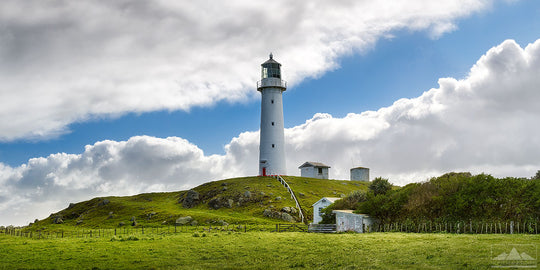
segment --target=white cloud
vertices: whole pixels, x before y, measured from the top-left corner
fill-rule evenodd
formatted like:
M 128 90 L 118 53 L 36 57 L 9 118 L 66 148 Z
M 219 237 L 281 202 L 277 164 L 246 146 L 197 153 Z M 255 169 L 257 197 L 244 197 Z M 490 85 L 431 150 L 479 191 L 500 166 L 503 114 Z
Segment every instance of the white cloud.
M 540 167 L 540 159 L 537 154 L 540 148 L 536 125 L 540 120 L 540 107 L 535 104 L 540 98 L 540 77 L 540 39 L 523 49 L 512 40 L 508 40 L 483 55 L 465 79 L 444 78 L 439 80 L 439 88 L 429 90 L 418 98 L 397 100 L 392 106 L 376 111 L 352 114 L 340 119 L 317 115 L 303 125 L 289 130 L 286 140 L 291 143 L 288 153 L 301 153 L 301 159 L 290 159 L 288 164 L 299 164 L 303 161 L 316 159 L 333 165 L 332 175 L 340 179 L 348 179 L 348 168 L 360 165 L 372 167 L 372 175 L 389 176 L 393 182 L 403 184 L 413 181 L 419 181 L 449 171 L 470 171 L 474 173 L 486 172 L 501 176 L 532 176 Z M 288 172 L 294 172 L 293 167 Z
M 339 57 L 371 47 L 379 38 L 390 35 L 392 31 L 407 29 L 414 31 L 426 30 L 434 38 L 456 28 L 455 20 L 487 8 L 492 1 L 478 0 L 432 1 L 427 0 L 403 1 L 277 1 L 267 2 L 239 1 L 217 1 L 210 4 L 204 1 L 77 1 L 3 0 L 0 12 L 0 82 L 0 142 L 24 138 L 44 139 L 67 132 L 69 124 L 95 117 L 117 116 L 129 112 L 143 112 L 159 110 L 188 110 L 194 106 L 207 106 L 221 100 L 239 101 L 255 97 L 254 85 L 259 76 L 258 67 L 269 51 L 274 51 L 280 59 L 287 59 L 287 77 L 291 86 L 307 77 L 315 77 L 335 68 Z
M 328 114 L 317 114 L 304 124 L 286 130 L 288 174 L 299 175 L 298 166 L 305 161 L 320 161 L 332 165 L 331 178 L 348 179 L 350 167 L 361 165 L 371 167 L 371 176 L 389 177 L 392 182 L 400 184 L 423 180 L 450 171 L 484 172 L 499 176 L 529 177 L 540 168 L 540 143 L 538 125 L 540 121 L 540 107 L 536 104 L 540 97 L 540 39 L 523 49 L 511 39 L 488 51 L 474 66 L 466 79 L 443 78 L 439 80 L 439 88 L 431 89 L 418 98 L 397 100 L 392 106 L 358 114 L 352 113 L 343 118 L 334 118 Z M 201 149 L 185 140 L 177 137 L 159 138 L 144 136 L 133 137 L 126 141 L 103 141 L 87 146 L 82 154 L 54 154 L 44 158 L 31 159 L 28 163 L 15 168 L 0 164 L 0 224 L 12 223 L 21 224 L 31 221 L 36 217 L 43 218 L 50 212 L 64 208 L 71 202 L 107 195 L 124 195 L 155 191 L 168 191 L 186 189 L 211 180 L 256 174 L 258 169 L 258 132 L 243 132 L 225 147 L 226 155 L 205 155 Z

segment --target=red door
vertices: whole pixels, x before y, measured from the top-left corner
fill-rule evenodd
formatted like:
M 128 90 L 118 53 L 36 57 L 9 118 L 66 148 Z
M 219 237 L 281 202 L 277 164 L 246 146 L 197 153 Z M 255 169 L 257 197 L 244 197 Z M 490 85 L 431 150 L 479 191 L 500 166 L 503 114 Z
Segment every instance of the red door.
M 266 176 L 266 167 L 263 167 L 262 170 L 262 176 Z

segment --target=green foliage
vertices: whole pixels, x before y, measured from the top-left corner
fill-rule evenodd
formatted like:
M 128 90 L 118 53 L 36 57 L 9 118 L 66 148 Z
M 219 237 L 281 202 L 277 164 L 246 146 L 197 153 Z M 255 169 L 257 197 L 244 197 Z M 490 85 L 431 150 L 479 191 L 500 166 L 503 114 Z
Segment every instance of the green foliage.
M 497 179 L 490 175 L 482 174 L 473 176 L 469 173 L 449 173 L 442 176 L 431 179 L 427 182 L 409 184 L 402 188 L 389 191 L 385 194 L 368 193 L 367 201 L 359 205 L 357 209 L 362 212 L 379 218 L 387 222 L 412 220 L 454 221 L 473 220 L 513 220 L 517 221 L 534 220 L 540 218 L 540 181 L 517 178 L 511 178 Z
M 366 201 L 362 203 L 357 206 L 357 212 L 365 213 L 371 216 L 376 217 L 382 221 L 390 221 L 395 219 L 403 214 L 403 208 L 407 200 L 408 196 L 411 191 L 414 184 L 411 184 L 399 190 L 390 190 L 384 194 L 375 195 L 374 193 L 369 193 Z
M 531 180 L 540 180 L 540 170 L 538 170 L 535 175 L 535 176 L 532 177 Z
M 322 220 L 318 223 L 321 224 L 335 224 L 336 220 L 335 219 L 335 214 L 331 212 L 336 209 L 333 208 L 333 205 L 330 205 L 322 210 Z
M 384 195 L 389 191 L 392 189 L 392 184 L 389 183 L 388 179 L 378 177 L 371 181 L 371 182 L 368 188 L 375 195 Z

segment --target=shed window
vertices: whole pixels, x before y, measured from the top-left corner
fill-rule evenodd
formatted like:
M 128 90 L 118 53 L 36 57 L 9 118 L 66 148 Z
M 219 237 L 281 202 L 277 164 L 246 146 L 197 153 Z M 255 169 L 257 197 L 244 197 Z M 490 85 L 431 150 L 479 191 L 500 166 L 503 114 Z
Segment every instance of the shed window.
M 318 168 L 318 174 L 322 174 L 323 173 L 323 169 L 322 168 Z

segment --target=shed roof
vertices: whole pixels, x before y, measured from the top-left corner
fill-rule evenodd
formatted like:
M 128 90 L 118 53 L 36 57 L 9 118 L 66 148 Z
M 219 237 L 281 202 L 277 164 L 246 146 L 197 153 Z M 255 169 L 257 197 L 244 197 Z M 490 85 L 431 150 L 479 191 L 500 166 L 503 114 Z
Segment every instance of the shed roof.
M 330 166 L 324 164 L 319 162 L 305 162 L 305 163 L 298 167 L 300 169 L 305 167 L 309 167 L 324 168 L 330 168 Z
M 369 216 L 365 214 L 361 214 L 353 213 L 354 210 L 333 210 L 332 213 L 343 213 L 347 214 L 356 215 L 367 217 L 369 217 Z
M 343 198 L 329 197 L 324 197 L 322 198 L 313 204 L 312 206 L 318 203 L 324 199 L 325 199 L 331 202 L 332 203 L 333 203 L 338 200 Z
M 358 169 L 370 169 L 366 167 L 353 167 L 355 168 L 351 168 L 351 170 Z
M 338 212 L 349 213 L 353 213 L 353 210 L 333 210 L 333 212 Z

